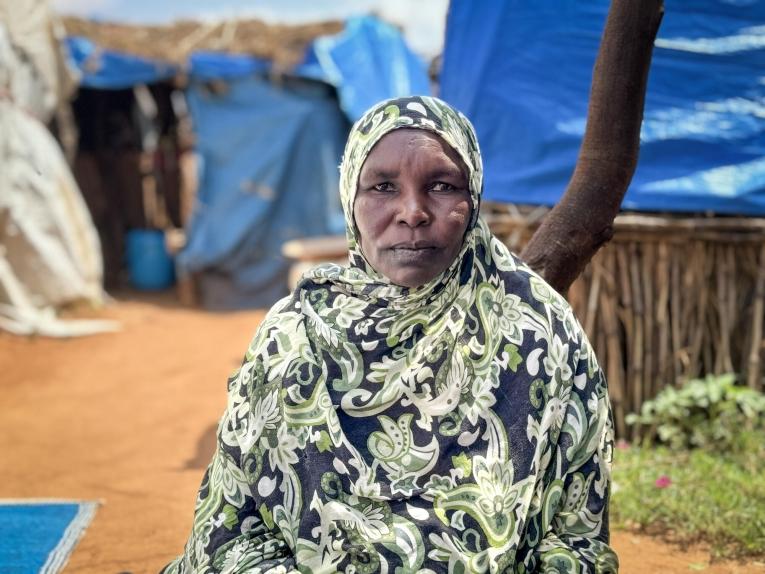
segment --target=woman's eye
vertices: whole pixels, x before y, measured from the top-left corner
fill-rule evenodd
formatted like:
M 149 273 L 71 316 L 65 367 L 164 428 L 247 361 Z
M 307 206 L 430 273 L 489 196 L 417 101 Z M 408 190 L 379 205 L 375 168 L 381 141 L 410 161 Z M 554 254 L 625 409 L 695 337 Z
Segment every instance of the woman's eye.
M 448 183 L 442 182 L 435 182 L 431 188 L 432 191 L 441 192 L 449 192 L 455 190 L 455 186 Z
M 383 192 L 387 192 L 394 191 L 395 189 L 393 185 L 389 182 L 382 182 L 384 183 L 375 184 L 372 188 L 376 191 Z

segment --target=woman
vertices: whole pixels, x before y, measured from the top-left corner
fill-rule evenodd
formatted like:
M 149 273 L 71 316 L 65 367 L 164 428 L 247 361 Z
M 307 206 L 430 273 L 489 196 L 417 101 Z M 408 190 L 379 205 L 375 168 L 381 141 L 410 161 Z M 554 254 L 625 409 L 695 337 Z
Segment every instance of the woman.
M 305 275 L 293 294 L 275 305 L 259 327 L 241 368 L 229 381 L 229 403 L 219 427 L 219 445 L 200 489 L 192 534 L 183 553 L 165 572 L 350 572 L 616 572 L 618 560 L 608 544 L 607 506 L 612 440 L 606 384 L 590 346 L 566 302 L 494 238 L 478 215 L 483 165 L 470 121 L 442 101 L 429 97 L 410 97 L 379 103 L 353 126 L 341 168 L 341 190 L 350 254 L 350 266 L 324 265 Z

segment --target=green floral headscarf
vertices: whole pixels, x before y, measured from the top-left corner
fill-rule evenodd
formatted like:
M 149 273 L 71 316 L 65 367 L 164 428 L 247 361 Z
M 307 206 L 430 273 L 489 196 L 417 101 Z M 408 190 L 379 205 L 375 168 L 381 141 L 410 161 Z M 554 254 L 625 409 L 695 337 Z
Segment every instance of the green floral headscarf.
M 566 302 L 494 237 L 478 216 L 482 179 L 481 161 L 473 129 L 463 116 L 436 98 L 412 96 L 375 105 L 352 129 L 342 166 L 341 188 L 351 257 L 349 266 L 325 265 L 307 273 L 293 294 L 274 306 L 258 329 L 240 370 L 229 380 L 229 403 L 219 428 L 219 447 L 200 488 L 193 531 L 185 552 L 166 572 L 328 573 L 371 574 L 379 572 L 406 574 L 509 572 L 613 573 L 619 564 L 608 544 L 607 504 L 612 446 L 608 399 L 604 379 L 587 340 Z M 429 130 L 439 135 L 458 152 L 468 171 L 474 216 L 457 259 L 439 276 L 415 290 L 394 285 L 370 268 L 360 251 L 352 217 L 358 174 L 370 150 L 386 133 L 406 126 Z
M 317 269 L 306 278 L 321 281 L 328 278 L 345 284 L 345 289 L 379 303 L 387 302 L 394 310 L 409 305 L 420 305 L 442 291 L 456 277 L 461 262 L 472 259 L 477 243 L 491 242 L 491 234 L 479 218 L 479 212 L 483 181 L 483 171 L 481 157 L 473 126 L 465 116 L 438 98 L 426 96 L 414 96 L 381 102 L 365 113 L 352 127 L 345 150 L 340 170 L 340 196 L 344 212 L 349 252 L 350 268 L 330 266 Z M 400 128 L 421 129 L 435 133 L 457 152 L 467 170 L 472 215 L 461 251 L 453 264 L 445 271 L 427 284 L 415 289 L 394 285 L 385 277 L 374 270 L 362 253 L 354 219 L 354 205 L 360 171 L 369 153 L 382 137 Z
M 422 129 L 435 133 L 443 139 L 458 153 L 468 170 L 470 193 L 473 211 L 473 218 L 469 226 L 470 230 L 474 227 L 478 217 L 483 176 L 481 156 L 473 126 L 465 116 L 438 98 L 425 96 L 418 96 L 385 101 L 373 107 L 352 127 L 341 165 L 340 194 L 346 219 L 347 233 L 351 250 L 355 251 L 357 244 L 356 230 L 353 221 L 353 208 L 360 171 L 369 153 L 382 137 L 394 130 L 402 128 Z

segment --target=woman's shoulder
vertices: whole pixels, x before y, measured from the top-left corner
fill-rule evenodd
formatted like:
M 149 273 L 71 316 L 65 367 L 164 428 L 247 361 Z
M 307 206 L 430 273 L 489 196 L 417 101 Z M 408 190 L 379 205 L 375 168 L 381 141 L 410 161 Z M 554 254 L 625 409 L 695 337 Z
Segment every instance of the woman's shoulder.
M 533 314 L 541 323 L 546 324 L 551 335 L 556 335 L 563 341 L 580 346 L 588 346 L 587 339 L 583 329 L 576 317 L 571 306 L 564 296 L 556 290 L 538 273 L 532 269 L 517 255 L 513 253 L 497 239 L 493 236 L 492 251 L 494 266 L 497 271 L 497 286 L 503 288 L 506 295 L 516 298 L 528 314 Z
M 248 347 L 248 355 L 252 355 L 277 333 L 284 333 L 288 334 L 296 329 L 296 324 L 300 319 L 301 315 L 300 310 L 300 303 L 293 292 L 279 300 L 270 307 L 257 327 Z
M 493 234 L 489 244 L 489 252 L 488 256 L 499 280 L 507 292 L 517 295 L 527 303 L 535 307 L 553 307 L 557 309 L 570 309 L 570 305 L 562 295 L 546 282 L 544 278 L 525 263 L 518 255 L 514 253 Z

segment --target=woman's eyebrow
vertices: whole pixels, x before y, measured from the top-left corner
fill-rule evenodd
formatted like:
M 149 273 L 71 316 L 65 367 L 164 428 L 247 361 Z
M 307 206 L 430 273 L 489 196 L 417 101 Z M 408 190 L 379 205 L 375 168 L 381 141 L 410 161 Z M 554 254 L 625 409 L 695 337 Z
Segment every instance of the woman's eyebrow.
M 460 169 L 454 168 L 438 167 L 428 173 L 430 179 L 447 178 L 467 179 L 465 175 Z
M 382 168 L 375 168 L 373 167 L 361 175 L 365 179 L 383 179 L 387 180 L 391 179 L 395 179 L 399 176 L 399 172 L 395 170 L 391 170 Z

